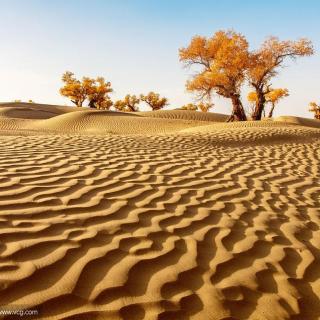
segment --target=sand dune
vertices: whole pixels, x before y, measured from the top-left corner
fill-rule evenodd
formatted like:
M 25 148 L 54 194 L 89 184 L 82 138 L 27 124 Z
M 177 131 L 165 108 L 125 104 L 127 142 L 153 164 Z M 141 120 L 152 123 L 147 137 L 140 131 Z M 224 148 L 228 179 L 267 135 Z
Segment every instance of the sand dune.
M 191 111 L 172 110 L 168 111 L 126 113 L 111 111 L 107 111 L 91 110 L 87 108 L 63 107 L 37 104 L 23 103 L 12 103 L 12 105 L 4 104 L 0 108 L 0 129 L 9 130 L 40 131 L 44 132 L 87 133 L 95 133 L 99 134 L 103 133 L 118 134 L 152 134 L 173 132 L 196 126 L 201 126 L 217 121 L 222 121 L 227 118 L 225 115 L 210 113 L 203 113 Z M 34 121 L 40 119 L 44 121 Z M 15 119 L 22 119 L 21 121 Z
M 5 117 L 12 118 L 33 119 L 47 119 L 58 115 L 59 113 L 43 110 L 40 111 L 36 109 L 19 107 L 4 107 L 0 109 L 0 118 L 7 118 Z
M 82 111 L 84 112 L 70 113 L 62 115 L 39 122 L 34 127 L 45 130 L 68 132 L 91 133 L 132 134 L 147 134 L 164 133 L 182 130 L 182 129 L 190 127 L 204 125 L 203 121 L 174 120 L 168 119 L 143 117 L 141 116 L 129 113 L 121 113 L 110 111 L 102 111 L 98 112 L 94 111 Z
M 276 118 L 275 121 L 279 121 L 292 124 L 317 128 L 320 128 L 320 121 L 316 119 L 309 119 L 300 117 L 286 116 L 283 116 Z
M 53 133 L 102 134 L 155 134 L 173 132 L 179 131 L 186 128 L 205 125 L 206 123 L 202 121 L 172 120 L 157 118 L 148 118 L 130 114 L 122 114 L 114 112 L 108 112 L 84 111 L 82 112 L 68 113 L 41 120 L 34 120 L 10 118 L 0 118 L 0 130 L 12 130 L 28 132 L 35 131 L 44 133 Z
M 28 319 L 205 319 L 221 320 L 248 319 L 303 319 L 320 319 L 320 202 L 319 129 L 285 120 L 223 124 L 200 120 L 154 118 L 142 115 L 87 111 L 60 114 L 46 119 L 7 118 L 5 111 L 0 118 L 0 253 L 0 303 L 7 308 L 37 309 L 41 315 Z M 22 319 L 8 315 L 5 319 Z
M 156 118 L 173 119 L 185 120 L 204 121 L 224 122 L 230 117 L 227 115 L 216 113 L 206 112 L 208 113 L 186 110 L 160 110 L 156 111 L 152 111 L 140 112 L 135 113 L 143 116 Z
M 39 114 L 48 114 L 52 115 L 53 114 L 57 115 L 69 112 L 82 111 L 82 109 L 80 108 L 65 106 L 56 105 L 42 104 L 35 103 L 17 102 L 8 102 L 6 103 L 0 103 L 0 116 L 6 116 L 16 118 L 25 118 L 32 119 L 32 115 L 37 117 L 34 119 L 38 119 Z M 39 112 L 37 115 L 35 111 Z M 3 111 L 7 109 L 7 112 Z

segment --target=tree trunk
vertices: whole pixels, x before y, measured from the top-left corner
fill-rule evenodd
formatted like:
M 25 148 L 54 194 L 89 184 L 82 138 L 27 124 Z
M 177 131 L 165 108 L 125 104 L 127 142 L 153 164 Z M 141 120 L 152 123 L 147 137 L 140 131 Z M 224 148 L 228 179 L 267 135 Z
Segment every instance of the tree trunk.
M 88 105 L 89 105 L 90 108 L 96 108 L 95 104 L 95 100 L 90 100 Z
M 136 112 L 135 106 L 130 104 L 128 104 L 127 107 L 129 108 L 130 112 Z
M 274 109 L 275 107 L 275 103 L 272 103 L 272 106 L 269 113 L 268 117 L 271 118 L 272 118 Z
M 235 94 L 237 95 L 232 95 L 231 97 L 233 108 L 232 113 L 227 122 L 234 121 L 246 121 L 247 119 L 243 106 L 240 99 L 239 95 Z
M 257 96 L 257 102 L 254 111 L 252 115 L 252 119 L 255 120 L 261 120 L 262 116 L 262 113 L 264 109 L 265 103 L 266 102 L 264 94 L 262 90 L 258 90 L 258 89 L 256 90 Z

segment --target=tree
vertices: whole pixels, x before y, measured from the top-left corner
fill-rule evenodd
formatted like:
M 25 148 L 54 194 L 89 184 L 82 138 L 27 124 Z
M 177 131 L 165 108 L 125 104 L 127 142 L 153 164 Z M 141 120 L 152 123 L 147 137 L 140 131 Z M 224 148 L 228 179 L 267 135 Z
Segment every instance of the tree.
M 180 108 L 182 110 L 190 110 L 195 111 L 199 110 L 203 112 L 208 112 L 209 109 L 213 107 L 213 104 L 208 102 L 201 102 L 197 104 L 190 103 L 185 105 Z
M 198 105 L 198 109 L 199 109 L 203 112 L 208 112 L 210 108 L 211 109 L 213 107 L 213 103 L 207 102 L 200 102 Z
M 81 81 L 75 78 L 73 72 L 66 71 L 62 77 L 62 81 L 64 82 L 64 86 L 60 90 L 60 94 L 67 97 L 78 107 L 82 107 L 85 100 L 88 99 L 90 108 L 108 109 L 112 106 L 112 102 L 108 94 L 112 92 L 111 83 L 105 81 L 104 77 L 98 77 L 97 79 L 93 79 L 88 77 L 83 77 Z
M 276 103 L 277 103 L 283 98 L 287 96 L 289 96 L 288 89 L 284 88 L 280 88 L 274 89 L 268 88 L 268 92 L 264 96 L 265 103 L 270 103 L 271 107 L 268 116 L 270 119 L 273 115 L 273 113 Z M 258 101 L 258 97 L 257 92 L 253 91 L 248 94 L 247 98 L 250 104 L 253 105 L 251 116 L 253 117 L 255 111 L 255 107 Z M 265 117 L 265 107 L 263 111 Z
M 115 106 L 116 110 L 126 112 L 137 112 L 138 110 L 138 104 L 140 103 L 140 99 L 135 95 L 131 95 L 127 94 L 123 100 L 119 100 L 114 103 L 114 108 Z
M 275 37 L 269 37 L 262 45 L 260 49 L 250 54 L 250 64 L 248 70 L 248 79 L 250 84 L 255 90 L 257 95 L 257 99 L 253 114 L 252 116 L 253 120 L 260 120 L 265 106 L 267 94 L 270 92 L 270 85 L 269 83 L 271 79 L 278 74 L 280 68 L 283 67 L 284 61 L 288 58 L 295 59 L 298 57 L 309 56 L 313 54 L 313 47 L 311 42 L 306 39 L 302 39 L 295 41 L 281 41 Z
M 240 94 L 241 87 L 245 79 L 245 76 L 249 61 L 248 43 L 244 36 L 233 31 L 218 31 L 210 38 L 195 36 L 191 41 L 188 47 L 179 49 L 180 60 L 188 67 L 195 66 L 199 66 L 200 68 L 191 80 L 187 81 L 186 87 L 188 91 L 196 92 L 200 98 L 210 97 L 213 92 L 231 100 L 233 108 L 229 120 L 247 120 L 246 115 L 241 101 Z
M 114 91 L 111 87 L 111 83 L 110 82 L 106 82 L 104 78 L 103 77 L 99 77 L 91 83 L 91 87 L 87 89 L 88 95 L 89 104 L 88 104 L 90 108 L 104 109 L 109 110 L 113 103 L 112 102 L 108 94 Z
M 282 98 L 289 96 L 289 94 L 288 89 L 284 88 L 280 88 L 276 89 L 273 89 L 265 95 L 265 99 L 266 101 L 271 103 L 271 108 L 269 112 L 268 116 L 270 119 L 273 115 L 273 113 L 275 106 L 275 104 L 279 102 Z
M 168 106 L 168 99 L 164 97 L 160 99 L 160 95 L 151 91 L 146 95 L 142 95 L 141 93 L 140 97 L 141 101 L 143 101 L 149 105 L 153 111 L 163 109 L 167 104 Z
M 198 106 L 192 103 L 191 103 L 184 105 L 179 109 L 184 110 L 196 111 L 198 110 Z
M 108 97 L 106 98 L 100 102 L 98 103 L 100 104 L 96 104 L 94 108 L 101 110 L 110 110 L 110 109 L 113 105 L 113 104 L 112 100 Z
M 319 119 L 320 121 L 320 105 L 315 102 L 310 102 L 309 107 L 309 111 L 314 113 L 314 117 L 315 119 Z
M 79 80 L 74 77 L 74 73 L 70 72 L 71 71 L 67 71 L 63 74 L 62 79 L 64 85 L 60 90 L 60 94 L 64 96 L 69 98 L 73 104 L 74 103 L 77 107 L 82 107 L 84 101 L 86 100 L 87 96 L 88 82 L 88 78 L 83 78 L 82 84 L 80 80 Z

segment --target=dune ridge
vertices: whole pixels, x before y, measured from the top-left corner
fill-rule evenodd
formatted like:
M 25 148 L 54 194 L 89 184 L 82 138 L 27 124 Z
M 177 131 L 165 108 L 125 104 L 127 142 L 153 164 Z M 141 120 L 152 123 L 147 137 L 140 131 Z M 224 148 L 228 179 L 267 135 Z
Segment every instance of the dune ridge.
M 65 113 L 67 112 L 80 111 L 83 109 L 74 107 L 57 105 L 47 104 L 38 103 L 18 102 L 0 102 L 0 110 L 4 109 L 5 108 L 9 108 L 18 112 L 19 112 L 20 109 L 26 110 L 27 109 L 31 111 L 36 110 L 40 113 L 42 112 L 46 112 L 55 113 L 56 115 Z M 27 113 L 24 114 L 28 117 Z
M 227 115 L 217 113 L 207 112 L 199 112 L 187 110 L 158 110 L 156 111 L 144 111 L 136 112 L 135 114 L 141 115 L 147 117 L 159 118 L 170 119 L 191 120 L 196 121 L 204 121 L 209 122 L 207 121 L 220 122 L 224 122 L 230 117 Z
M 38 309 L 39 315 L 28 319 L 157 319 L 270 320 L 276 319 L 311 320 L 320 318 L 320 228 L 320 156 L 319 129 L 280 121 L 250 122 L 238 124 L 215 123 L 188 119 L 158 119 L 136 115 L 85 111 L 62 114 L 44 119 L 31 119 L 0 117 L 0 302 L 8 308 Z M 8 316 L 4 319 L 21 319 Z M 119 133 L 107 134 L 114 130 Z

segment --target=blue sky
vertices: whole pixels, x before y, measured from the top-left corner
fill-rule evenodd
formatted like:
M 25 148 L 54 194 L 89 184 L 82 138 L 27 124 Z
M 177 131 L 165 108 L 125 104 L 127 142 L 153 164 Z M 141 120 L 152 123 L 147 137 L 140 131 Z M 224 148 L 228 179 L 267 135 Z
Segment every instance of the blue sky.
M 79 77 L 85 75 L 93 77 L 100 75 L 111 81 L 114 89 L 113 99 L 122 98 L 126 93 L 139 94 L 154 90 L 168 97 L 173 109 L 191 101 L 193 96 L 186 92 L 184 85 L 191 72 L 182 68 L 178 58 L 178 48 L 187 45 L 193 35 L 197 34 L 209 36 L 219 29 L 233 29 L 246 35 L 252 49 L 257 48 L 268 35 L 275 35 L 282 39 L 296 39 L 300 37 L 307 37 L 313 41 L 316 51 L 314 56 L 287 63 L 288 67 L 282 70 L 280 75 L 272 83 L 274 87 L 288 87 L 291 96 L 280 102 L 275 114 L 293 114 L 303 116 L 312 116 L 307 110 L 307 105 L 311 100 L 320 101 L 320 58 L 319 54 L 320 42 L 320 0 L 271 0 L 264 2 L 246 0 L 212 1 L 170 0 L 21 0 L 0 0 L 0 101 L 10 101 L 17 99 L 47 103 L 68 104 L 68 100 L 60 96 L 58 91 L 61 84 L 61 75 L 66 70 L 72 71 Z M 230 112 L 230 102 L 220 98 L 215 98 L 215 112 Z

